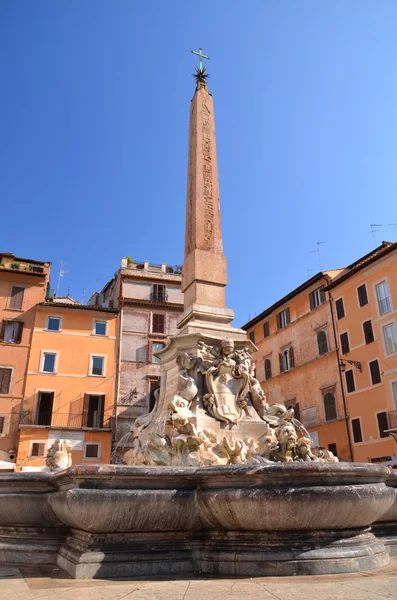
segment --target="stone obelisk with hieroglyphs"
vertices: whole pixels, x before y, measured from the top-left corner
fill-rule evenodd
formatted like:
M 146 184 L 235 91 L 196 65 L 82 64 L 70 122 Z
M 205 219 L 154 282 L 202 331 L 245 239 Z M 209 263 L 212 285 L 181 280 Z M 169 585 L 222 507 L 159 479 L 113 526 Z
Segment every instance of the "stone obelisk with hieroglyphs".
M 214 111 L 213 99 L 207 88 L 205 69 L 200 68 L 196 74 L 196 88 L 190 109 L 187 192 L 186 213 L 185 250 L 182 280 L 182 290 L 184 294 L 184 313 L 179 326 L 183 333 L 195 333 L 199 331 L 203 333 L 223 335 L 234 333 L 245 338 L 245 333 L 239 330 L 233 330 L 229 324 L 234 318 L 234 312 L 226 307 L 225 292 L 227 281 L 226 259 L 223 253 L 216 146 Z

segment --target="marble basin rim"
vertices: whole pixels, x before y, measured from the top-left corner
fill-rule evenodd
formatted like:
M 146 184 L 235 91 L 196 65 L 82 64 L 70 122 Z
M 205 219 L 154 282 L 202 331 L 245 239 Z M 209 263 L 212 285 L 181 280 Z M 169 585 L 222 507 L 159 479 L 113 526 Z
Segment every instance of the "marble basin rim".
M 49 494 L 49 504 L 59 520 L 69 527 L 95 533 L 116 532 L 197 531 L 307 531 L 364 528 L 381 518 L 395 503 L 395 490 L 385 484 L 390 472 L 380 465 L 352 463 L 313 463 L 277 463 L 265 465 L 232 465 L 217 467 L 139 467 L 114 465 L 76 466 L 52 475 L 57 490 Z
M 393 470 L 394 471 L 389 470 L 389 474 L 385 482 L 388 487 L 395 489 L 395 500 L 389 510 L 381 516 L 378 520 L 380 522 L 397 522 L 397 472 Z

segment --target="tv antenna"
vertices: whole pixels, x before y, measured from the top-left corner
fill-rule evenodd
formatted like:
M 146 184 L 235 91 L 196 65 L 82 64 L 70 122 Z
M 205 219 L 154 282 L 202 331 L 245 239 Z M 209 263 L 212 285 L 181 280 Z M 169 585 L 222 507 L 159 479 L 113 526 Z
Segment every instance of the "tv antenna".
M 56 296 L 57 298 L 59 296 L 59 292 L 61 280 L 62 277 L 69 272 L 63 268 L 65 264 L 63 261 L 61 261 L 58 273 L 58 279 L 56 292 Z
M 320 267 L 320 271 L 322 271 L 322 263 L 321 258 L 320 245 L 327 243 L 327 241 L 318 241 L 317 244 L 317 249 L 313 251 L 310 251 L 310 253 L 317 253 Z
M 375 246 L 377 245 L 377 243 L 375 233 L 379 232 L 380 230 L 375 228 L 380 227 L 381 227 L 384 225 L 382 224 L 371 224 L 370 226 L 372 231 L 368 232 L 372 234 Z

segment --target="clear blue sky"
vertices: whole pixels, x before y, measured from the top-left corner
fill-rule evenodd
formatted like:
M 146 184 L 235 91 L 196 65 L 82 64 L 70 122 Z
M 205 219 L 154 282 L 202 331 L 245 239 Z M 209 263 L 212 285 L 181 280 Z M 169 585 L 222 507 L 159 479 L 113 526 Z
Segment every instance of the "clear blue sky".
M 3 0 L 0 5 L 0 103 L 1 119 L 0 154 L 1 250 L 53 263 L 53 286 L 61 259 L 69 273 L 63 278 L 61 290 L 81 299 L 83 287 L 86 298 L 113 275 L 122 256 L 171 264 L 183 262 L 183 249 L 189 104 L 194 88 L 191 74 L 196 63 L 189 50 L 201 46 L 210 56 L 210 87 L 215 103 L 223 231 L 229 272 L 228 305 L 236 311 L 236 325 L 241 325 L 319 270 L 315 242 L 327 240 L 321 248 L 323 268 L 343 267 L 374 247 L 369 224 L 384 224 L 376 238 L 396 241 L 397 229 L 386 225 L 397 222 L 397 3 L 393 0 L 247 0 L 218 0 L 210 2 L 151 0 Z

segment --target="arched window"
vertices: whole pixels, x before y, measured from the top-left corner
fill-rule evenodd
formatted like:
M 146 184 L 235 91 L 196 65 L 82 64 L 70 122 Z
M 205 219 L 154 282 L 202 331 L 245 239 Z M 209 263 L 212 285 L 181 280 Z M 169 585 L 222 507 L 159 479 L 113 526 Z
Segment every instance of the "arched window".
M 323 355 L 327 353 L 328 351 L 328 343 L 327 336 L 326 332 L 322 330 L 317 333 L 317 339 L 319 355 Z
M 271 360 L 269 359 L 265 359 L 264 363 L 264 367 L 265 379 L 266 380 L 270 379 L 272 376 L 272 369 Z
M 324 395 L 324 399 L 325 421 L 329 421 L 337 419 L 336 401 L 334 393 L 328 392 Z
M 291 347 L 285 350 L 279 355 L 280 363 L 280 371 L 281 373 L 289 371 L 290 369 L 295 367 L 294 355 L 294 351 L 292 345 Z

